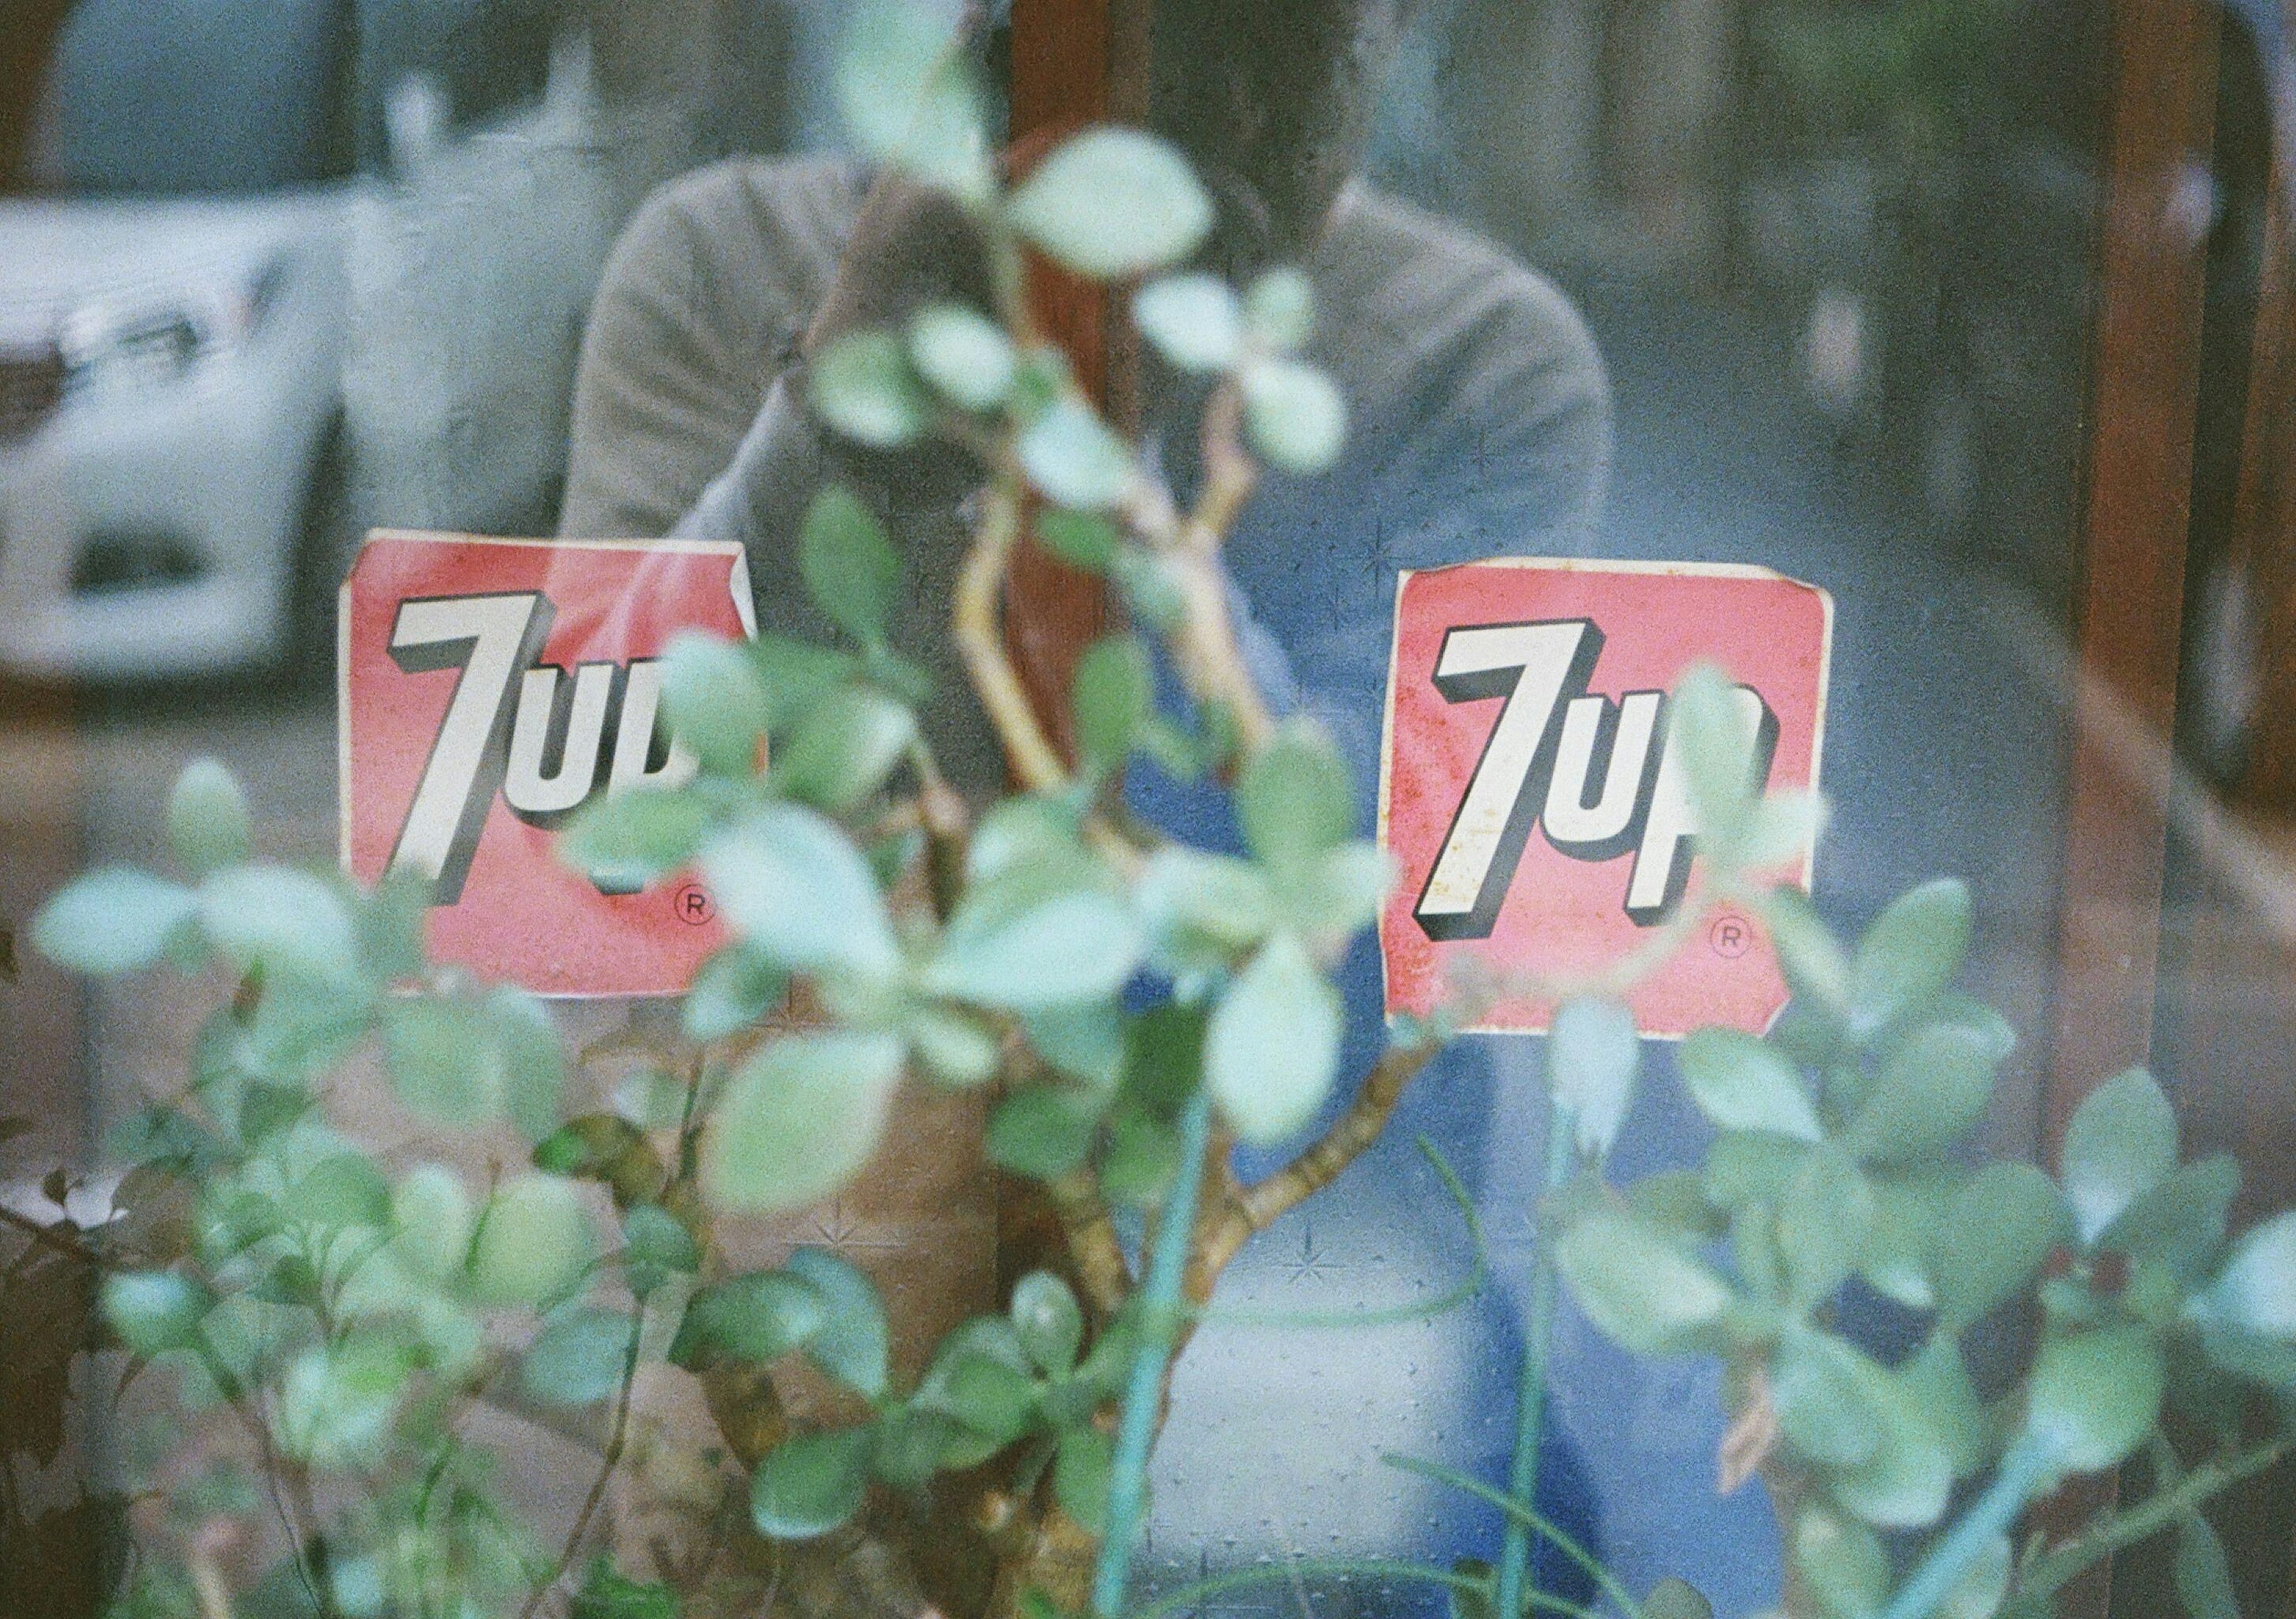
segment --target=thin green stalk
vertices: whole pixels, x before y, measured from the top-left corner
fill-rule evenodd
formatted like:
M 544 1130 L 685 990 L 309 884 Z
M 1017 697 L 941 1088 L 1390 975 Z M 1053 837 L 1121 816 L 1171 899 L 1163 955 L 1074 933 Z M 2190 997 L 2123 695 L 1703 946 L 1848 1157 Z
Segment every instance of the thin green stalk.
M 1167 1593 L 1138 1611 L 1131 1619 L 1160 1619 L 1226 1591 L 1285 1577 L 1351 1577 L 1413 1581 L 1437 1584 L 1480 1597 L 1488 1596 L 1488 1579 L 1412 1562 L 1383 1559 L 1302 1559 L 1234 1571 L 1194 1582 Z M 1538 1610 L 1566 1619 L 1596 1619 L 1594 1611 L 1556 1598 L 1538 1597 Z
M 1952 1529 L 1935 1543 L 1882 1612 L 1881 1619 L 1926 1619 L 1958 1586 L 1997 1536 L 2006 1533 L 2031 1498 L 2045 1486 L 2055 1469 L 2046 1450 L 2028 1434 L 2011 1444 L 1992 1482 Z
M 1518 1522 L 1550 1542 L 1588 1574 L 1629 1619 L 1641 1619 L 1641 1605 L 1608 1569 L 1572 1536 L 1533 1508 L 1458 1471 L 1393 1452 L 1381 1458 L 1385 1464 L 1432 1479 L 1493 1505 L 1512 1522 Z
M 1201 1089 L 1190 1100 L 1180 1120 L 1181 1156 L 1175 1181 L 1161 1213 L 1145 1282 L 1139 1298 L 1139 1338 L 1122 1407 L 1109 1486 L 1105 1533 L 1095 1573 L 1093 1601 L 1095 1613 L 1110 1619 L 1121 1613 L 1131 1557 L 1144 1507 L 1147 1467 L 1160 1405 L 1163 1377 L 1182 1318 L 1181 1294 L 1208 1149 L 1210 1102 Z
M 2290 1452 L 2291 1441 L 2276 1439 L 2202 1462 L 2182 1475 L 2172 1487 L 2153 1492 L 2137 1505 L 2092 1525 L 2079 1537 L 2035 1561 L 2018 1582 L 2013 1593 L 2013 1607 L 2048 1598 L 2101 1558 L 2167 1529 L 2217 1493 L 2272 1467 Z
M 1517 1403 L 1515 1442 L 1509 1479 L 1508 1495 L 1527 1508 L 1535 1508 L 1545 1401 L 1545 1385 L 1556 1298 L 1556 1281 L 1552 1246 L 1543 1216 L 1536 1235 L 1535 1261 L 1526 1315 Z M 1530 1529 L 1521 1518 L 1511 1516 L 1505 1525 L 1496 1582 L 1496 1610 L 1498 1619 L 1516 1619 L 1524 1611 Z M 1575 1123 L 1569 1109 L 1557 1098 L 1551 1106 L 1543 1178 L 1530 1196 L 1535 1209 L 1549 1190 L 1567 1178 L 1572 1170 Z

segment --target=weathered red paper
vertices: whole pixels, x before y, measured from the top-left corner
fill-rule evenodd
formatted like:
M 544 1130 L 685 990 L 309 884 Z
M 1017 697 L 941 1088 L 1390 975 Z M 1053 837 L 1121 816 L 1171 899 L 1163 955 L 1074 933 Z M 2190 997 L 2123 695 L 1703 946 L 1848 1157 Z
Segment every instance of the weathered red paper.
M 555 831 L 597 795 L 680 779 L 691 764 L 670 748 L 656 715 L 660 655 L 673 635 L 689 628 L 735 637 L 752 632 L 749 585 L 742 547 L 719 542 L 526 540 L 384 531 L 370 536 L 339 596 L 340 845 L 346 868 L 362 883 L 406 867 L 435 883 L 427 940 L 434 958 L 553 996 L 626 996 L 682 992 L 723 934 L 706 892 L 685 875 L 636 892 L 609 893 L 556 858 Z
M 1695 824 L 1668 745 L 1671 692 L 1691 663 L 1710 660 L 1729 675 L 1756 743 L 1749 763 L 1769 790 L 1815 788 L 1819 779 L 1833 608 L 1825 591 L 1757 567 L 1507 559 L 1403 574 L 1398 586 L 1381 783 L 1380 835 L 1400 871 L 1381 923 L 1388 1012 L 1425 1014 L 1445 999 L 1448 976 L 1463 957 L 1478 957 L 1505 979 L 1578 977 L 1636 951 L 1696 889 Z M 1759 1031 L 1783 1009 L 1788 993 L 1763 932 L 1743 910 L 1726 906 L 1703 923 L 1683 949 L 1628 997 L 1644 1033 L 1670 1038 L 1711 1023 Z M 1500 999 L 1472 1025 L 1488 1031 L 1544 1032 L 1554 1007 L 1519 994 Z M 1806 848 L 1777 875 L 1808 885 L 1815 848 Z

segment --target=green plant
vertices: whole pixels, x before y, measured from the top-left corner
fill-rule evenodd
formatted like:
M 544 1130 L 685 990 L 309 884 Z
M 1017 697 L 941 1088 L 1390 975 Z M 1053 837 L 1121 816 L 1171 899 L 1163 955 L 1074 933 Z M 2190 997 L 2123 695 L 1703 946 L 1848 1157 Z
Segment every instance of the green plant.
M 1298 357 L 1313 311 L 1304 278 L 1278 270 L 1246 289 L 1173 274 L 1210 227 L 1206 195 L 1168 147 L 1121 129 L 1079 134 L 1009 191 L 990 165 L 970 80 L 940 26 L 892 8 L 866 12 L 839 83 L 857 132 L 877 158 L 964 205 L 988 244 L 994 313 L 950 305 L 841 339 L 812 368 L 813 405 L 835 431 L 881 451 L 942 438 L 977 455 L 985 483 L 950 629 L 1021 790 L 977 816 L 947 787 L 914 715 L 922 678 L 887 635 L 902 563 L 864 503 L 833 489 L 814 504 L 799 542 L 806 584 L 845 644 L 680 639 L 666 658 L 664 703 L 701 771 L 687 787 L 610 798 L 568 831 L 567 859 L 623 881 L 697 868 L 734 933 L 612 1110 L 564 1114 L 567 1058 L 541 1005 L 422 959 L 422 892 L 251 861 L 237 789 L 211 764 L 186 771 L 168 813 L 181 881 L 114 867 L 83 875 L 39 913 L 32 942 L 91 974 L 225 963 L 241 987 L 198 1039 L 184 1089 L 131 1120 L 118 1150 L 184 1213 L 168 1245 L 86 1246 L 128 1377 L 164 1367 L 183 1404 L 236 1431 L 129 1582 L 123 1614 L 297 1608 L 324 1615 L 672 1615 L 750 1571 L 798 1604 L 879 1500 L 960 1502 L 995 1574 L 977 1605 L 996 1615 L 1165 1613 L 1254 1570 L 1136 1605 L 1127 1581 L 1168 1371 L 1241 1245 L 1338 1175 L 1374 1138 L 1461 1014 L 1401 1024 L 1335 1125 L 1272 1177 L 1241 1184 L 1229 1149 L 1290 1138 L 1337 1087 L 1341 1007 L 1325 969 L 1375 912 L 1390 876 L 1326 736 L 1270 713 L 1234 645 L 1218 548 L 1263 464 L 1312 472 L 1340 452 L 1345 412 L 1330 382 Z M 1763 1475 L 1788 1534 L 1794 1617 L 2031 1612 L 2095 1549 L 2173 1523 L 2187 1539 L 2196 1612 L 2221 1595 L 2201 1500 L 2282 1451 L 2248 1395 L 2296 1382 L 2296 1222 L 2274 1221 L 2224 1257 L 2229 1165 L 2177 1167 L 2165 1103 L 2140 1075 L 2108 1085 L 2077 1122 L 2062 1187 L 2022 1166 L 1962 1167 L 1955 1143 L 1982 1114 L 2006 1028 L 1952 990 L 1969 927 L 1966 898 L 1948 884 L 1908 895 L 1845 956 L 1799 895 L 1758 879 L 1806 834 L 1813 804 L 1753 795 L 1726 688 L 1710 670 L 1686 680 L 1677 705 L 1702 818 L 1701 884 L 1638 955 L 1587 982 L 1534 986 L 1563 1005 L 1551 1045 L 1550 1265 L 1522 1373 L 1521 1437 L 1505 1491 L 1397 1458 L 1499 1506 L 1510 1526 L 1491 1566 L 1354 1566 L 1448 1589 L 1461 1615 L 1573 1611 L 1526 1581 L 1532 1537 L 1561 1541 L 1625 1615 L 1682 1619 L 1705 1604 L 1677 1581 L 1638 1599 L 1534 1511 L 1546 1319 L 1557 1275 L 1594 1322 L 1634 1351 L 1725 1356 L 1735 1414 L 1724 1483 Z M 857 1174 L 913 1085 L 989 1090 L 985 1157 L 1044 1188 L 1064 1251 L 898 1380 L 874 1287 L 827 1252 L 745 1271 L 720 1241 L 725 1216 L 812 1204 Z M 1796 989 L 1794 1006 L 1766 1039 L 1710 1031 L 1684 1048 L 1685 1081 L 1721 1132 L 1702 1169 L 1613 1189 L 1600 1176 L 1636 1078 L 1638 1041 L 1617 999 L 1726 896 L 1765 919 Z M 1097 278 L 1149 275 L 1133 314 L 1168 361 L 1209 378 L 1201 489 L 1185 510 L 1076 387 L 1027 301 L 1024 248 Z M 695 1554 L 632 1570 L 589 1555 L 598 1511 L 627 1455 L 638 1368 L 661 1360 L 700 1379 L 740 1485 L 703 1484 L 709 1534 Z M 1007 569 L 1024 532 L 1116 587 L 1140 628 L 1096 645 L 1076 675 L 1073 760 L 1058 749 L 1007 659 L 998 615 Z M 569 1533 L 542 1541 L 496 1485 L 472 1415 L 503 1401 L 586 1412 L 598 1467 Z M 328 1122 L 332 1075 L 375 1051 L 411 1120 L 470 1151 L 512 1139 L 532 1161 L 476 1178 L 415 1152 L 382 1156 Z M 1124 813 L 1119 778 L 1136 752 L 1227 785 L 1249 859 L 1177 844 Z M 2068 1542 L 2010 1555 L 2009 1521 L 2038 1490 L 2150 1447 L 2160 1487 Z M 2032 1294 L 2046 1325 L 2033 1363 L 1988 1408 L 1970 1387 L 1956 1335 Z M 1839 1330 L 1838 1299 L 1853 1277 L 1939 1319 L 1921 1355 L 1885 1368 Z M 266 1517 L 283 1526 L 287 1556 L 249 1596 L 231 1589 L 230 1530 Z M 2187 1469 L 2157 1433 L 2164 1388 L 2197 1410 L 2219 1446 Z M 793 1422 L 775 1379 L 801 1363 L 840 1391 L 834 1418 Z M 1152 637 L 1188 692 L 1185 724 L 1151 703 Z M 1896 1595 L 1878 1529 L 1932 1533 Z M 1136 1264 L 1118 1231 L 1128 1206 L 1147 1227 Z M 1956 1516 L 1956 1481 L 1993 1480 Z

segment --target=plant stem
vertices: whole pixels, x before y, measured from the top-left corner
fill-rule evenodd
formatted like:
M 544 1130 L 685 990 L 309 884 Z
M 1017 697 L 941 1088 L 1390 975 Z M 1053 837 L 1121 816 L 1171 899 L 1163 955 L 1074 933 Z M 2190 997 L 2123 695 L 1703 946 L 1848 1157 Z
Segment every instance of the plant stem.
M 2049 1597 L 2102 1557 L 2168 1528 L 2214 1494 L 2273 1466 L 2290 1452 L 2291 1441 L 2275 1438 L 2242 1451 L 2214 1457 L 2184 1475 L 2172 1487 L 2153 1492 L 2136 1506 L 2095 1524 L 2078 1538 L 2038 1559 L 2018 1582 L 2013 1596 L 2013 1607 Z
M 1197 1581 L 1163 1595 L 1139 1611 L 1134 1619 L 1160 1619 L 1217 1594 L 1283 1577 L 1350 1577 L 1423 1582 L 1481 1596 L 1487 1591 L 1488 1579 L 1416 1563 L 1385 1559 L 1303 1559 L 1238 1570 Z M 1540 1598 L 1541 1610 L 1571 1619 L 1593 1619 L 1592 1610 L 1555 1598 Z
M 548 1576 L 536 1586 L 520 1614 L 520 1619 L 532 1619 L 546 1597 L 564 1575 L 576 1557 L 625 1447 L 635 1381 L 643 1342 L 645 1311 L 643 1302 L 633 1313 L 630 1336 L 626 1350 L 611 1436 L 600 1470 L 577 1516 L 560 1555 Z
M 1512 1521 L 1520 1522 L 1559 1549 L 1589 1575 L 1629 1619 L 1640 1619 L 1642 1609 L 1632 1595 L 1596 1557 L 1564 1530 L 1530 1508 L 1463 1473 L 1409 1457 L 1390 1453 L 1381 1458 L 1384 1464 L 1433 1479 L 1495 1506 Z M 1533 1601 L 1548 1600 L 1533 1594 Z
M 2007 1533 L 2021 1511 L 2054 1470 L 2046 1448 L 2027 1435 L 2012 1443 L 1990 1484 L 1948 1533 L 1934 1545 L 1883 1610 L 1880 1619 L 1925 1619 L 1954 1591 L 1996 1536 Z
M 1556 1299 L 1556 1278 L 1546 1220 L 1541 1218 L 1536 1237 L 1535 1260 L 1526 1314 L 1517 1405 L 1515 1442 L 1508 1487 L 1508 1495 L 1527 1508 L 1535 1509 L 1545 1404 L 1545 1383 Z M 1497 1619 L 1516 1619 L 1522 1612 L 1529 1541 L 1529 1526 L 1518 1517 L 1509 1517 L 1505 1529 L 1496 1595 Z M 1570 1109 L 1558 1099 L 1551 1102 L 1543 1178 L 1530 1196 L 1534 1207 L 1572 1172 L 1575 1124 Z
M 1139 1303 L 1139 1340 L 1123 1402 L 1109 1487 L 1106 1527 L 1093 1583 L 1093 1609 L 1105 1619 L 1113 1619 L 1121 1612 L 1132 1553 L 1144 1505 L 1147 1467 L 1160 1405 L 1164 1376 L 1181 1321 L 1180 1300 L 1210 1136 L 1210 1094 L 1199 1089 L 1181 1115 L 1181 1160 L 1162 1213 Z

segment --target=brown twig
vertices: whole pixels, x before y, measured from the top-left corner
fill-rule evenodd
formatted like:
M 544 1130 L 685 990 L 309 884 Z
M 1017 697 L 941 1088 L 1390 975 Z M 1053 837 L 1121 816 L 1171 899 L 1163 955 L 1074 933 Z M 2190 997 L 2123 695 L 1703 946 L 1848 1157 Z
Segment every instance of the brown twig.
M 1381 1136 L 1406 1087 L 1425 1067 L 1440 1048 L 1430 1042 L 1390 1048 L 1365 1078 L 1348 1110 L 1315 1142 L 1283 1168 L 1237 1194 L 1226 1215 L 1210 1231 L 1201 1246 L 1201 1262 L 1214 1278 L 1247 1239 L 1265 1229 L 1309 1196 L 1326 1186 Z
M 551 1574 L 536 1587 L 520 1613 L 520 1619 L 533 1619 L 544 1600 L 565 1575 L 580 1547 L 624 1451 L 644 1323 L 643 1305 L 634 1313 L 611 1435 L 599 1472 L 579 1511 Z
M 975 691 L 1004 744 L 1015 776 L 1029 792 L 1052 792 L 1067 784 L 1067 772 L 1058 752 L 1043 728 L 1007 652 L 1002 629 L 1000 601 L 1010 558 L 1019 535 L 1021 497 L 1017 473 L 1002 469 L 988 489 L 982 524 L 957 579 L 953 602 L 953 633 Z
M 1080 1166 L 1046 1185 L 1046 1191 L 1061 1226 L 1077 1276 L 1095 1311 L 1105 1317 L 1117 1315 L 1132 1293 L 1134 1282 L 1096 1175 L 1088 1166 Z

